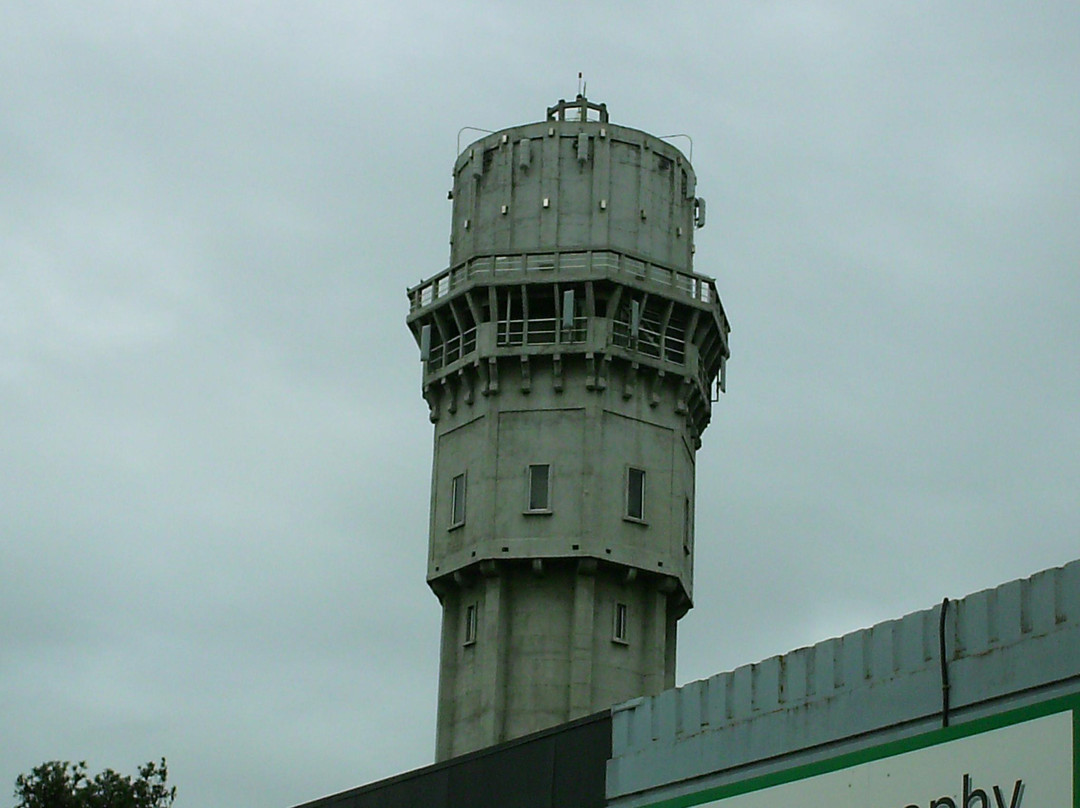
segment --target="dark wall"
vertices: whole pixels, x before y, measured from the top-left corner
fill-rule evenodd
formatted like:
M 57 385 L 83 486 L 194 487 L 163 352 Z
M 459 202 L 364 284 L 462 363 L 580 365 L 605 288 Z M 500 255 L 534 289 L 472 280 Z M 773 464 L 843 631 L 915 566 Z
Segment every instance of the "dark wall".
M 567 724 L 400 775 L 306 803 L 295 808 L 602 808 L 605 804 L 605 767 L 611 753 L 611 714 L 606 711 Z

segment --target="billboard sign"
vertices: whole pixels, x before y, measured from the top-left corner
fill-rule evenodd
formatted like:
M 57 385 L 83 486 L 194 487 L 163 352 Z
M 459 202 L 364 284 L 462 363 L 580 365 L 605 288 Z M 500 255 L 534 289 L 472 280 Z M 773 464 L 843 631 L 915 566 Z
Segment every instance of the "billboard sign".
M 828 759 L 656 803 L 651 808 L 804 808 L 808 806 L 824 808 L 1080 808 L 1076 787 L 1077 714 L 1080 710 L 1080 697 L 1072 696 L 947 728 Z

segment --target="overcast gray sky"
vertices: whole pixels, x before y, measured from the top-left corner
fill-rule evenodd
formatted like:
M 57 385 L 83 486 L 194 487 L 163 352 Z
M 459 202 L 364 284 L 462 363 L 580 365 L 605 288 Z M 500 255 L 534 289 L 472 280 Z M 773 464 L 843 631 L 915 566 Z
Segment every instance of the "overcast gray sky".
M 450 176 L 460 126 L 499 128 L 541 119 L 546 106 L 576 93 L 579 69 L 615 122 L 660 134 L 688 132 L 710 223 L 698 233 L 696 270 L 715 277 L 733 326 L 729 383 L 698 457 L 696 606 L 679 627 L 680 684 L 1080 558 L 1080 3 L 1062 2 L 848 2 L 586 3 L 283 2 L 84 3 L 11 0 L 0 14 L 0 805 L 21 772 L 46 759 L 86 759 L 92 771 L 166 756 L 182 807 L 287 806 L 431 762 L 433 755 L 439 607 L 424 583 L 431 440 L 416 349 L 404 325 L 406 287 L 446 267 Z

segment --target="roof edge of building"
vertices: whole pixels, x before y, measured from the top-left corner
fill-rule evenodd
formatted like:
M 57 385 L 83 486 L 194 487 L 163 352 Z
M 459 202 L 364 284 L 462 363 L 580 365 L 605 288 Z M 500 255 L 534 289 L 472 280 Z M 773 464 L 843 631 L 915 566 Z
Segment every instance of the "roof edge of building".
M 844 742 L 887 731 L 889 737 L 916 734 L 940 725 L 943 706 L 942 668 L 939 650 L 943 626 L 950 715 L 956 724 L 981 716 L 992 706 L 1050 696 L 1064 684 L 1080 685 L 1080 560 L 948 602 L 942 622 L 942 604 L 678 687 L 654 696 L 632 700 L 612 707 L 612 759 L 608 765 L 608 799 L 683 780 L 737 770 L 784 756 L 828 747 L 832 753 Z

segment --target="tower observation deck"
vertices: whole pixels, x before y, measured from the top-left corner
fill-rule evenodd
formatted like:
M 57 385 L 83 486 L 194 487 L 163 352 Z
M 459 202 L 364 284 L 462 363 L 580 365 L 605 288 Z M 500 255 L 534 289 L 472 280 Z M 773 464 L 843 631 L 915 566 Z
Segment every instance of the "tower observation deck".
M 712 279 L 693 272 L 693 231 L 704 224 L 705 210 L 690 162 L 674 145 L 644 132 L 610 123 L 606 107 L 580 96 L 548 108 L 546 120 L 490 133 L 465 148 L 454 163 L 450 266 L 409 290 L 408 325 L 421 348 L 423 392 L 434 428 L 427 581 L 443 606 L 436 753 L 441 760 L 608 708 L 614 703 L 674 687 L 676 623 L 693 604 L 695 455 L 723 383 L 730 328 Z

